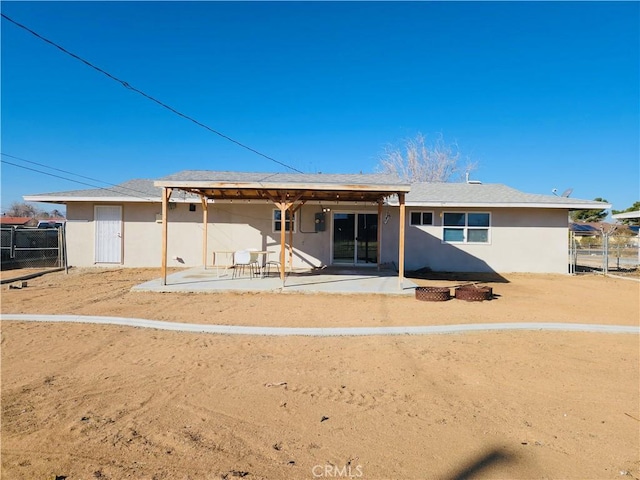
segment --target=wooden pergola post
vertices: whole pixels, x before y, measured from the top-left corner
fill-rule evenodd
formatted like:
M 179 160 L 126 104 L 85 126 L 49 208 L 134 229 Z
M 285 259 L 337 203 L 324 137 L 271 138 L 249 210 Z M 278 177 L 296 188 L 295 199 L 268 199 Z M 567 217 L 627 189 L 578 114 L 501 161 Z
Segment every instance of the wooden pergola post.
M 303 200 L 297 207 L 293 203 L 288 206 L 288 209 L 290 213 L 291 221 L 289 231 L 289 272 L 292 272 L 293 268 L 293 231 L 295 227 L 294 219 L 297 212 L 305 203 Z
M 285 275 L 284 269 L 285 267 L 285 254 L 286 232 L 285 224 L 286 218 L 287 204 L 283 201 L 279 203 L 281 215 L 281 241 L 280 264 L 280 272 L 281 280 L 284 287 Z
M 201 199 L 203 214 L 203 253 L 202 251 L 203 259 L 203 266 L 206 271 L 207 265 L 207 260 L 208 238 L 208 204 L 206 195 L 201 195 Z
M 304 192 L 299 193 L 294 199 L 287 199 L 288 195 L 286 192 L 282 192 L 279 200 L 267 192 L 265 192 L 266 196 L 280 209 L 281 216 L 280 220 L 281 224 L 281 237 L 280 268 L 280 276 L 284 287 L 285 275 L 285 267 L 286 234 L 286 212 L 291 211 L 290 236 L 290 242 L 289 246 L 290 250 L 290 270 L 292 270 L 292 248 L 293 238 L 292 234 L 293 230 L 293 214 L 305 203 L 304 201 L 297 207 L 293 208 L 296 202 L 302 197 Z
M 167 268 L 167 248 L 168 240 L 167 242 L 168 230 L 168 203 L 173 189 L 169 187 L 163 187 L 162 196 L 162 248 L 161 271 L 161 284 L 166 286 Z
M 399 272 L 399 288 L 403 289 L 404 271 L 405 235 L 405 193 L 398 193 L 399 201 L 399 256 L 398 260 L 399 264 L 398 268 Z
M 294 214 L 294 210 L 292 204 L 287 208 L 290 214 L 289 235 L 288 261 L 288 266 L 290 274 L 293 269 L 293 234 L 294 224 L 293 220 Z M 283 218 L 283 228 L 285 224 L 285 220 Z

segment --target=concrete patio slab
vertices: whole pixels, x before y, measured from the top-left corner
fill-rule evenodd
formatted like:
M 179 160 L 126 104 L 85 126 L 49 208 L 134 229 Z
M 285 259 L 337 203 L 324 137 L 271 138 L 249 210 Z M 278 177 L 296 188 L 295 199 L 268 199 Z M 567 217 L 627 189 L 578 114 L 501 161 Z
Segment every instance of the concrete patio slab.
M 246 275 L 239 278 L 232 278 L 232 271 L 198 267 L 177 272 L 167 276 L 167 284 L 162 286 L 160 278 L 132 287 L 132 291 L 177 292 L 203 293 L 208 292 L 263 292 L 286 293 L 313 293 L 413 295 L 416 284 L 405 278 L 400 288 L 396 272 L 359 269 L 330 269 L 288 273 L 285 278 L 284 285 L 277 274 L 263 278 L 258 277 L 252 278 Z

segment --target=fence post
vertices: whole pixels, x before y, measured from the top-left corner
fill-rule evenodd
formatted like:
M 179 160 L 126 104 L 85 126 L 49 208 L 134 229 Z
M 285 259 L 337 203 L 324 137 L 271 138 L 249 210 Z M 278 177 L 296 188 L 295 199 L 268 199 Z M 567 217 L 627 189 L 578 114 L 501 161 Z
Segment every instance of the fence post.
M 609 240 L 608 236 L 604 231 L 603 233 L 603 275 L 607 275 L 608 273 L 608 240 Z
M 15 243 L 16 245 L 15 236 L 16 229 L 15 227 L 11 227 L 11 240 L 10 257 L 11 259 L 15 258 Z
M 62 233 L 62 243 L 61 247 L 63 254 L 63 259 L 64 263 L 65 273 L 68 274 L 68 262 L 67 253 L 66 232 L 66 222 L 64 222 L 61 226 L 60 228 Z
M 569 274 L 575 274 L 576 269 L 577 257 L 577 247 L 575 237 L 575 233 L 571 231 L 569 233 Z
M 61 268 L 62 266 L 62 227 L 57 228 L 58 253 L 57 268 Z

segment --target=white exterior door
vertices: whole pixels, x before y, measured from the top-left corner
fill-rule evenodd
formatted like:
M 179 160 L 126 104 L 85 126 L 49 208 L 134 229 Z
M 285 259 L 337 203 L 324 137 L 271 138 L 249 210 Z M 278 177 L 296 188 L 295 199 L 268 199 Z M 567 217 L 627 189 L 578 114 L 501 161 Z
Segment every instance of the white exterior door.
M 122 263 L 122 206 L 95 206 L 95 263 Z

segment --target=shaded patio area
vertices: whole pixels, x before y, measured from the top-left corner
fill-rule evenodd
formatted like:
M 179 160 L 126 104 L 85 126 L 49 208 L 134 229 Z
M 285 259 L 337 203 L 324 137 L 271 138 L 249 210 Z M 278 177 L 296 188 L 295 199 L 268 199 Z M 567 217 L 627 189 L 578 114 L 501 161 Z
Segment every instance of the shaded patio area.
M 328 268 L 287 273 L 283 282 L 278 274 L 263 278 L 245 275 L 238 278 L 232 278 L 232 270 L 196 267 L 168 275 L 165 286 L 160 278 L 133 287 L 131 291 L 172 292 L 205 293 L 210 292 L 252 292 L 362 294 L 413 295 L 416 284 L 406 278 L 403 282 L 399 289 L 397 272 L 373 269 Z

